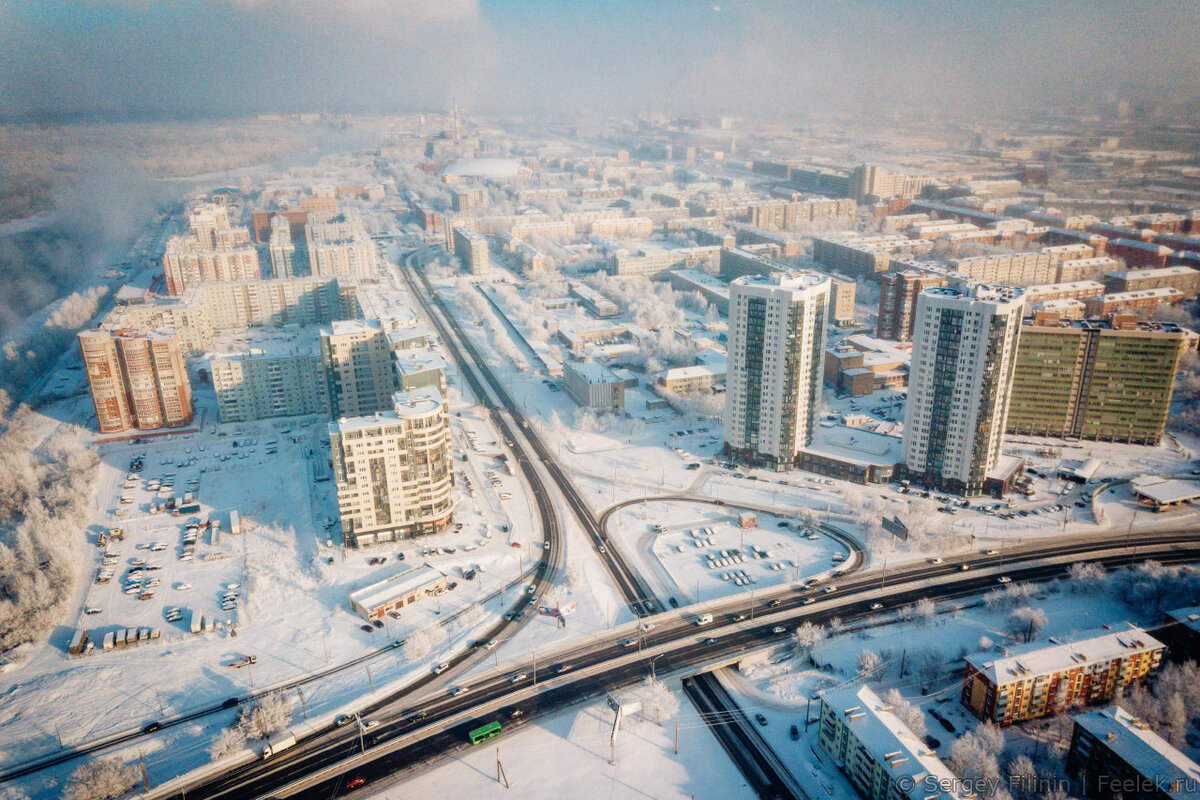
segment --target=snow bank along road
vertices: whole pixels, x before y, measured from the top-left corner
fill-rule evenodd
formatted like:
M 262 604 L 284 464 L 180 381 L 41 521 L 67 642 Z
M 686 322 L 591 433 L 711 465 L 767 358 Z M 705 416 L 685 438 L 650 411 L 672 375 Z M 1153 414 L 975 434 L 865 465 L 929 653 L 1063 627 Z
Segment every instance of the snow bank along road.
M 477 398 L 489 408 L 510 441 L 515 441 L 507 425 L 499 421 L 507 414 L 521 431 L 557 487 L 584 531 L 597 549 L 607 570 L 636 616 L 652 614 L 663 607 L 638 574 L 627 563 L 616 548 L 608 545 L 602 528 L 592 511 L 563 471 L 546 446 L 530 427 L 516 404 L 487 365 L 454 316 L 447 310 L 423 272 L 419 272 L 411 266 L 415 252 L 407 257 L 403 272 L 404 278 L 449 347 L 462 372 L 468 376 Z M 490 396 L 473 376 L 472 372 L 478 372 L 492 390 Z M 414 275 L 420 278 L 419 284 Z
M 1002 567 L 994 555 L 976 555 L 944 565 L 920 564 L 888 571 L 886 586 L 875 570 L 844 577 L 834 592 L 823 592 L 831 583 L 820 583 L 804 594 L 786 586 L 755 602 L 756 619 L 740 619 L 752 608 L 746 597 L 729 598 L 645 618 L 655 626 L 641 633 L 635 621 L 585 646 L 578 643 L 557 653 L 543 654 L 535 665 L 527 656 L 509 664 L 505 673 L 482 676 L 456 696 L 441 694 L 409 699 L 409 708 L 395 702 L 381 704 L 371 716 L 381 722 L 364 741 L 366 752 L 361 754 L 358 734 L 351 729 L 326 728 L 271 760 L 250 765 L 187 790 L 187 798 L 332 797 L 346 790 L 346 781 L 360 776 L 372 781 L 395 780 L 430 759 L 470 747 L 465 733 L 483 722 L 498 719 L 511 729 L 513 709 L 524 711 L 517 723 L 640 680 L 650 672 L 690 674 L 737 662 L 748 651 L 787 642 L 786 634 L 773 634 L 774 627 L 807 621 L 823 623 L 836 616 L 845 622 L 884 614 L 922 598 L 945 601 L 994 589 L 1001 574 L 1015 580 L 1046 580 L 1064 575 L 1073 562 L 1092 561 L 1113 567 L 1151 558 L 1167 564 L 1200 561 L 1200 544 L 1190 530 L 1144 534 L 1135 547 L 1122 535 L 1073 540 L 1055 548 L 1036 544 L 1010 549 Z M 713 623 L 701 628 L 694 624 L 700 610 L 715 614 Z M 151 797 L 184 796 L 155 791 Z M 636 647 L 621 642 L 635 637 Z

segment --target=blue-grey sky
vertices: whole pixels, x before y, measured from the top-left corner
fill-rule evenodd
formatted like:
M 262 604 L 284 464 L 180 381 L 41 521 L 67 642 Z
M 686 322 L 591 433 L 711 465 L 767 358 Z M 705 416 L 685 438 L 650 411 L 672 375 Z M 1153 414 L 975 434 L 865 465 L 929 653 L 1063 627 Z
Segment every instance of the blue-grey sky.
M 667 105 L 680 112 L 813 111 L 828 108 L 992 109 L 1043 102 L 1084 102 L 1119 95 L 1160 100 L 1194 100 L 1200 91 L 1200 27 L 1196 0 L 1093 0 L 1089 2 L 886 0 L 835 3 L 798 0 L 175 0 L 0 0 L 0 113 L 215 114 L 267 111 L 441 109 L 455 96 L 464 107 L 481 111 L 593 111 L 617 113 Z

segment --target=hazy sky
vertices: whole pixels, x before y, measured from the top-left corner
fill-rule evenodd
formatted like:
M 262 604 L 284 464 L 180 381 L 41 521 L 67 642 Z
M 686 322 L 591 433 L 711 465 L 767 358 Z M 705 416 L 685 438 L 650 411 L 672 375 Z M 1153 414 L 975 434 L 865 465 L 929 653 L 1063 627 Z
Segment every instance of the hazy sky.
M 441 109 L 455 96 L 463 107 L 482 111 L 577 110 L 624 113 L 651 105 L 683 111 L 809 110 L 832 106 L 921 104 L 939 108 L 994 108 L 1036 101 L 1073 102 L 1117 94 L 1194 100 L 1200 92 L 1200 27 L 1195 0 L 1135 0 L 1076 2 L 869 0 L 863 2 L 602 0 L 0 0 L 0 114 L 103 112 L 121 114 L 222 114 L 260 111 Z

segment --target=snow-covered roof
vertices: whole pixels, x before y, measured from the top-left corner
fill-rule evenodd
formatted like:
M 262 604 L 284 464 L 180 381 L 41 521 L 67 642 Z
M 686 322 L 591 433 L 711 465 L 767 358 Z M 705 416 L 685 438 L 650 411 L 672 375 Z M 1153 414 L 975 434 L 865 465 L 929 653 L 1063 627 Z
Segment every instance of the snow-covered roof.
M 446 167 L 441 174 L 458 177 L 485 177 L 508 178 L 517 176 L 520 171 L 520 163 L 513 159 L 491 158 L 473 158 L 469 159 L 463 159 Z
M 1075 723 L 1098 739 L 1102 745 L 1142 776 L 1153 781 L 1153 785 L 1174 800 L 1200 797 L 1200 766 L 1152 731 L 1146 723 L 1133 716 L 1118 705 L 1079 715 L 1074 718 Z
M 1106 663 L 1119 658 L 1163 648 L 1163 644 L 1139 628 L 1131 626 L 1127 629 L 1102 634 L 1070 643 L 1050 646 L 1032 645 L 1018 648 L 1016 653 L 998 657 L 987 651 L 968 656 L 967 662 L 997 686 L 1050 675 L 1064 670 Z
M 385 604 L 400 597 L 405 596 L 446 578 L 440 571 L 428 565 L 421 565 L 398 573 L 384 580 L 368 586 L 350 594 L 351 603 L 369 610 Z
M 812 443 L 803 448 L 803 452 L 847 462 L 883 466 L 894 466 L 902 460 L 901 451 L 902 441 L 899 437 L 878 433 L 858 427 L 822 424 L 818 427 Z
M 957 795 L 944 788 L 931 791 L 932 787 L 962 786 L 961 782 L 924 742 L 913 733 L 910 728 L 893 713 L 893 709 L 865 685 L 825 691 L 821 694 L 823 706 L 842 720 L 867 752 L 877 761 L 888 765 L 890 774 L 899 789 L 908 786 L 905 794 L 913 800 L 948 800 L 972 795 Z
M 415 348 L 398 351 L 393 354 L 396 369 L 400 375 L 412 375 L 436 369 L 445 369 L 446 363 L 442 356 L 426 348 Z
M 1160 504 L 1183 502 L 1200 499 L 1200 483 L 1175 479 L 1168 479 L 1158 476 L 1144 476 L 1135 478 L 1131 482 L 1131 487 L 1134 493 Z

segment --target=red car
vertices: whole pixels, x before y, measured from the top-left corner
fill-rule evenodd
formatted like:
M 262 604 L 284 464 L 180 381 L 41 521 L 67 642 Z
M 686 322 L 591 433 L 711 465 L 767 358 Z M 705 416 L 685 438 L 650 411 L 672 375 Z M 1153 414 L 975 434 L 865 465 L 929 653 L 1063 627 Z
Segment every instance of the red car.
M 354 789 L 362 786 L 366 784 L 366 779 L 362 777 L 357 777 L 348 781 L 346 789 Z

